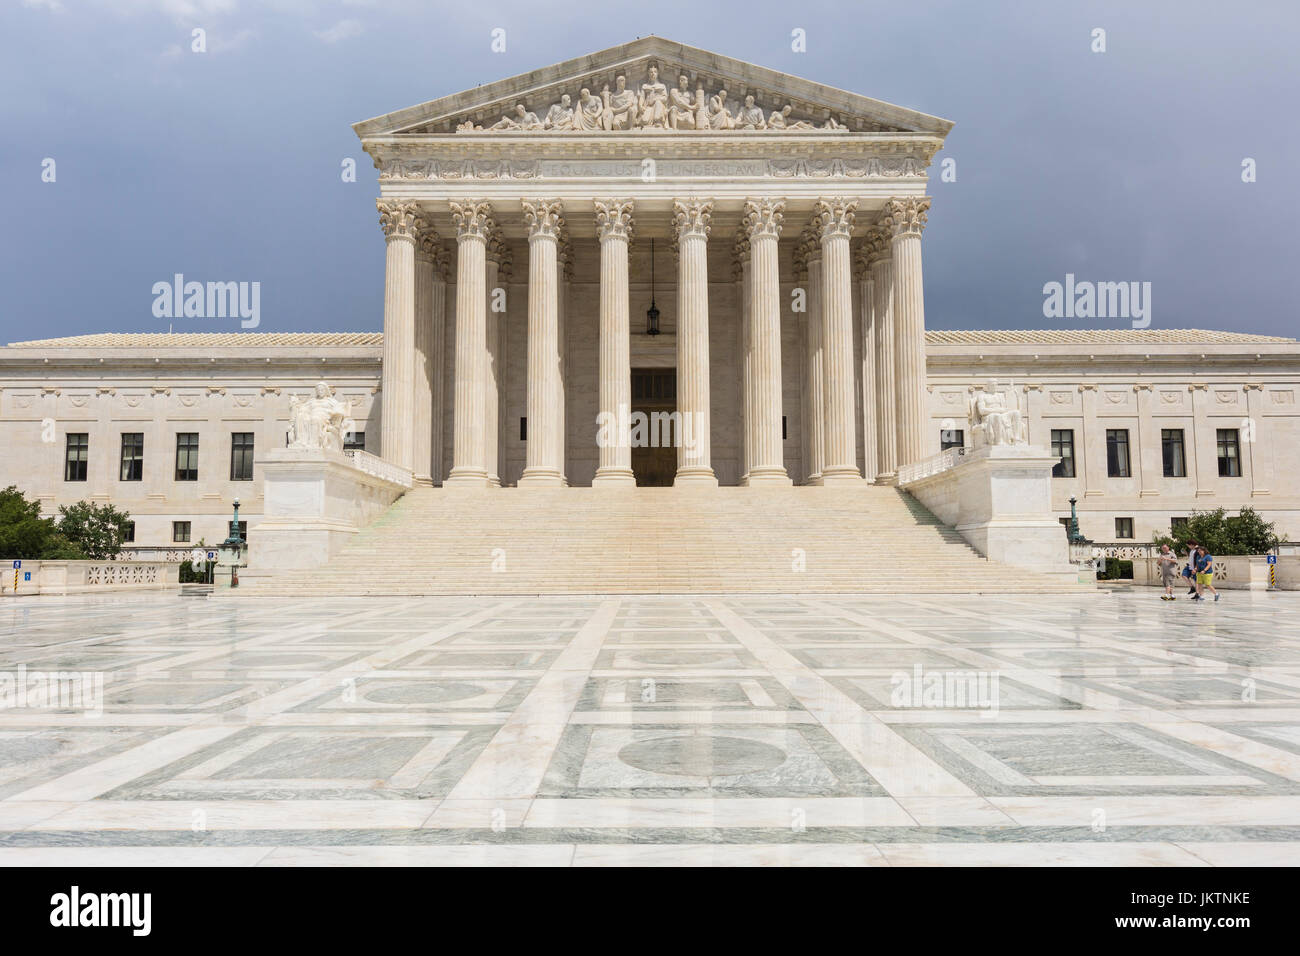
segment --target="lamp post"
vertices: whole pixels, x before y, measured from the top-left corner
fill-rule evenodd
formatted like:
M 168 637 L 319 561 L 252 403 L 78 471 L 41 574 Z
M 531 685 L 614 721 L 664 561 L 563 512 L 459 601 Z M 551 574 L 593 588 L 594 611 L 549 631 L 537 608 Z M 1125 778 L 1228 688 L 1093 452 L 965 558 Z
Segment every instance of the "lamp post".
M 227 537 L 220 545 L 218 565 L 221 571 L 221 577 L 225 578 L 225 569 L 229 569 L 230 579 L 228 587 L 239 587 L 238 570 L 245 553 L 246 543 L 239 531 L 239 511 L 240 503 L 237 497 L 233 503 L 233 516 Z
M 1077 515 L 1077 499 L 1074 495 L 1069 498 L 1071 508 L 1071 515 L 1069 529 L 1069 539 L 1072 544 L 1080 543 L 1084 539 L 1080 533 Z

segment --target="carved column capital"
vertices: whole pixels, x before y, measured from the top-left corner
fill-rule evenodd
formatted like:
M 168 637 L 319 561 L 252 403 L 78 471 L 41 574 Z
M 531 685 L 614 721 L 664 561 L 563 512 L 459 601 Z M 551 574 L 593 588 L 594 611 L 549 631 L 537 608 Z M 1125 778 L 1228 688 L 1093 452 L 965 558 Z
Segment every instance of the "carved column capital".
M 442 245 L 440 236 L 428 221 L 422 219 L 419 223 L 418 238 L 416 246 L 416 258 L 424 261 L 437 263 L 440 255 Z
M 539 236 L 558 239 L 564 227 L 563 210 L 561 200 L 525 200 L 521 202 L 525 219 L 528 224 L 528 235 L 530 239 Z
M 497 263 L 499 265 L 503 263 L 507 257 L 508 249 L 503 233 L 494 221 L 486 240 L 486 254 L 488 261 Z
M 749 263 L 751 252 L 748 237 L 741 231 L 734 239 L 732 254 L 732 278 L 738 282 L 743 276 L 744 266 Z
M 817 230 L 817 239 L 824 239 L 838 236 L 851 237 L 858 200 L 839 197 L 818 199 L 814 207 L 813 225 Z
M 931 201 L 929 197 L 909 197 L 900 199 L 890 199 L 885 206 L 885 217 L 881 223 L 887 223 L 893 237 L 913 236 L 920 237 L 926 225 Z
M 485 201 L 474 201 L 456 202 L 452 201 L 449 206 L 457 229 L 457 239 L 476 238 L 486 242 L 491 233 L 496 229 L 492 219 L 492 205 Z
M 759 198 L 745 200 L 742 223 L 747 236 L 751 239 L 762 237 L 779 238 L 784 215 L 785 199 Z
M 509 245 L 502 240 L 500 244 L 498 274 L 498 282 L 502 284 L 509 283 L 513 277 L 513 252 Z
M 417 203 L 382 199 L 376 199 L 381 228 L 387 240 L 399 239 L 417 241 L 421 220 L 420 209 Z
M 862 240 L 861 254 L 867 267 L 873 266 L 877 261 L 891 258 L 890 235 L 887 227 L 883 225 L 877 225 L 868 231 Z
M 632 199 L 616 199 L 614 200 L 595 200 L 595 204 L 597 235 L 600 240 L 613 237 L 618 237 L 630 241 L 632 236 L 634 203 Z
M 677 240 L 689 237 L 707 238 L 710 232 L 713 204 L 710 200 L 674 200 L 673 209 L 673 218 Z
M 559 263 L 561 276 L 567 281 L 571 281 L 573 277 L 573 247 L 567 232 L 561 232 L 557 253 L 557 258 Z

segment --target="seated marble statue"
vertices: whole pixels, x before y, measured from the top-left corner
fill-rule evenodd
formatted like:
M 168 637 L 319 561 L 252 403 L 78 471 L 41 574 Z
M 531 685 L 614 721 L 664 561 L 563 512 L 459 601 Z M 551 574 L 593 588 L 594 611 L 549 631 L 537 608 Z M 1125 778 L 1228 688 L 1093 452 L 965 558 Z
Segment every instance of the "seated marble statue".
M 334 397 L 332 388 L 323 381 L 316 385 L 313 397 L 306 399 L 291 395 L 290 409 L 289 447 L 296 449 L 320 449 L 342 452 L 344 435 L 348 428 L 348 405 Z
M 761 108 L 755 105 L 755 99 L 753 95 L 747 95 L 742 106 L 735 119 L 735 129 L 767 129 L 767 123 Z
M 678 86 L 669 92 L 668 126 L 673 129 L 695 129 L 698 110 L 696 106 L 696 97 L 689 91 L 689 81 L 687 75 L 679 75 Z M 702 100 L 702 88 L 699 93 Z
M 615 90 L 611 93 L 607 84 L 601 92 L 604 103 L 603 128 L 607 131 L 633 129 L 636 124 L 638 100 L 637 96 L 626 88 L 626 79 L 622 74 L 616 77 Z
M 558 129 L 565 130 L 573 128 L 575 112 L 571 105 L 571 97 L 567 94 L 563 94 L 559 103 L 552 105 L 548 111 L 543 125 L 545 129 Z
M 584 88 L 580 91 L 578 104 L 573 114 L 573 128 L 582 131 L 594 131 L 604 129 L 603 122 L 604 104 L 601 98 L 591 94 L 588 88 Z
M 980 390 L 968 403 L 968 416 L 971 426 L 973 447 L 1028 444 L 1027 422 L 1017 403 L 1009 404 L 1007 394 L 998 389 L 998 384 L 995 379 L 991 385 Z
M 725 87 L 708 99 L 708 114 L 709 128 L 716 130 L 734 129 L 734 118 L 726 104 L 727 92 Z
M 658 68 L 653 65 L 649 67 L 647 82 L 643 83 L 638 94 L 638 119 L 640 128 L 668 128 L 668 91 L 666 85 L 660 81 Z

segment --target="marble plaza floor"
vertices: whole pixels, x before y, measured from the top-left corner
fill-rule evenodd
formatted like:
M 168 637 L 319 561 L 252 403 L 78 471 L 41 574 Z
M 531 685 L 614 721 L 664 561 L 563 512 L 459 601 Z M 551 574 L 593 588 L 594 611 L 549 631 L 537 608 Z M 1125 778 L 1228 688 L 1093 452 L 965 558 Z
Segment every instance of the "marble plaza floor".
M 141 594 L 0 602 L 0 690 L 11 694 L 0 714 L 0 865 L 189 864 L 802 864 L 937 865 L 1038 864 L 1197 865 L 1282 864 L 1300 861 L 1300 596 L 1227 592 L 1221 604 L 1166 603 L 1147 589 L 1093 596 L 464 598 L 359 599 L 197 598 Z M 50 672 L 87 674 L 88 709 L 16 706 L 15 687 Z M 93 675 L 103 675 L 98 708 Z

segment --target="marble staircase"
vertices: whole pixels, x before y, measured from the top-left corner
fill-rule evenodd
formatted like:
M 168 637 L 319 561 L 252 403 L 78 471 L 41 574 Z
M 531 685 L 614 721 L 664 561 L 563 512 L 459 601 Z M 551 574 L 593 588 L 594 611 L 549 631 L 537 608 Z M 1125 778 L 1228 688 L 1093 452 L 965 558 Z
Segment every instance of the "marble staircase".
M 291 595 L 561 594 L 566 593 L 897 593 L 1056 592 L 1088 589 L 987 561 L 911 497 L 895 488 L 862 485 L 857 487 L 595 489 L 591 488 L 470 490 L 415 487 L 321 569 L 267 574 L 253 566 L 240 593 Z

